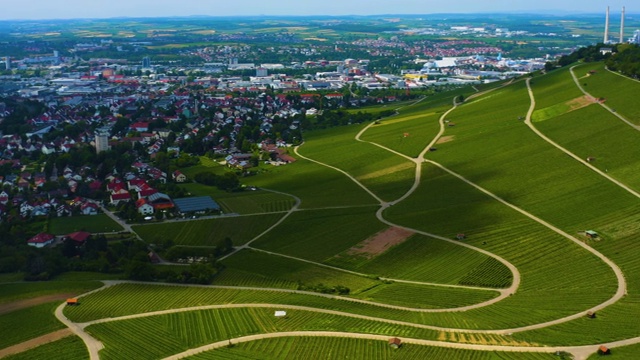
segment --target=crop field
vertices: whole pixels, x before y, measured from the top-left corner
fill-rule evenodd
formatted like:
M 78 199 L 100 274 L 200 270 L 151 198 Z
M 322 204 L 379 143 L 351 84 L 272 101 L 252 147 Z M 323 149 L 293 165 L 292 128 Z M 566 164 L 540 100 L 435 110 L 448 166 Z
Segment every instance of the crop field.
M 493 92 L 492 97 L 465 105 L 452 113 L 458 120 L 458 126 L 447 131 L 444 135 L 455 135 L 459 141 L 442 144 L 437 152 L 430 153 L 430 157 L 508 201 L 533 213 L 573 234 L 603 225 L 615 218 L 635 213 L 637 200 L 625 191 L 589 170 L 539 138 L 517 118 L 525 114 L 528 107 L 528 97 L 523 83 Z
M 373 145 L 355 141 L 355 136 L 364 126 L 350 126 L 348 130 L 338 128 L 326 130 L 319 130 L 309 134 L 305 143 L 298 151 L 303 155 L 332 166 L 339 168 L 353 176 L 381 198 L 388 201 L 399 198 L 407 192 L 413 183 L 415 171 L 415 166 L 412 162 Z
M 593 96 L 597 98 L 604 98 L 606 105 L 618 112 L 634 124 L 640 124 L 640 103 L 638 103 L 636 94 L 640 91 L 640 82 L 612 73 L 606 70 L 603 63 L 587 63 L 574 68 L 574 72 L 579 79 L 585 90 Z M 596 72 L 587 76 L 590 71 Z
M 613 116 L 605 109 L 598 105 L 592 105 L 587 107 L 535 125 L 544 134 L 583 159 L 593 158 L 592 165 L 636 190 L 640 191 L 640 172 L 638 172 L 640 160 L 633 148 L 628 145 L 640 142 L 640 133 Z
M 285 280 L 281 280 L 264 276 L 264 275 L 251 272 L 242 271 L 235 268 L 227 267 L 214 278 L 213 285 L 234 286 L 256 287 L 271 288 L 276 288 L 289 289 L 296 290 L 300 285 L 296 282 Z M 229 259 L 235 258 L 235 255 Z
M 220 241 L 227 237 L 231 238 L 235 246 L 241 245 L 247 242 L 271 226 L 281 218 L 284 214 L 268 214 L 264 215 L 240 216 L 212 219 L 193 220 L 187 221 L 181 221 L 159 224 L 141 225 L 133 227 L 134 231 L 147 243 L 156 243 L 164 239 L 172 239 L 176 245 L 199 246 L 214 246 Z
M 14 311 L 0 315 L 0 348 L 4 348 L 66 327 L 56 319 L 53 313 L 59 302 L 54 302 L 34 306 Z
M 467 237 L 464 241 L 502 257 L 516 266 L 523 276 L 520 291 L 506 300 L 492 306 L 494 311 L 509 311 L 503 305 L 521 302 L 522 307 L 535 308 L 534 304 L 540 301 L 541 292 L 548 292 L 546 299 L 548 304 L 554 304 L 554 308 L 572 308 L 579 311 L 572 303 L 572 298 L 580 298 L 587 303 L 595 304 L 613 293 L 615 286 L 615 280 L 611 271 L 604 263 L 567 240 L 499 203 L 432 165 L 424 168 L 425 180 L 413 197 L 388 209 L 385 214 L 388 219 L 400 224 L 436 233 L 453 239 L 456 233 L 465 233 Z M 603 287 L 609 295 L 593 293 L 593 287 Z M 563 277 L 553 276 L 558 273 L 564 273 Z M 481 313 L 483 309 L 470 311 Z M 448 268 L 458 268 L 457 264 Z M 571 268 L 571 272 L 562 271 Z
M 357 298 L 381 303 L 428 309 L 453 308 L 476 304 L 489 300 L 498 296 L 499 292 L 470 289 L 453 288 L 399 283 L 391 283 L 377 286 L 356 295 Z
M 376 204 L 375 200 L 366 192 L 342 174 L 318 164 L 299 158 L 295 163 L 271 168 L 250 178 L 247 183 L 253 185 L 294 195 L 302 200 L 301 208 L 310 209 L 331 206 L 351 206 Z
M 361 207 L 357 208 L 333 209 L 299 211 L 294 213 L 272 231 L 259 239 L 251 245 L 257 248 L 311 260 L 322 262 L 362 241 L 386 227 L 375 216 L 376 207 Z
M 229 270 L 229 268 L 258 276 L 291 282 L 302 285 L 311 286 L 322 284 L 329 287 L 342 286 L 349 288 L 352 294 L 357 293 L 374 286 L 381 282 L 363 276 L 359 276 L 291 259 L 250 250 L 244 250 L 224 260 L 223 263 L 226 267 L 223 273 Z
M 380 322 L 298 310 L 287 311 L 287 318 L 276 318 L 272 315 L 275 308 L 235 309 L 215 309 L 185 312 L 97 324 L 88 327 L 87 331 L 104 343 L 106 348 L 99 353 L 103 359 L 153 359 L 171 355 L 192 348 L 219 341 L 253 334 L 289 331 L 338 331 L 357 332 L 389 336 L 401 336 L 425 338 L 434 338 L 439 332 Z M 483 341 L 509 345 L 517 344 L 527 346 L 522 342 L 516 343 L 504 337 L 496 336 L 471 336 L 467 341 Z M 145 340 L 152 338 L 168 339 L 161 343 Z
M 512 276 L 508 268 L 496 260 L 478 252 L 458 245 L 420 235 L 414 235 L 406 241 L 395 246 L 373 259 L 350 256 L 345 253 L 338 254 L 329 261 L 330 264 L 347 268 L 364 273 L 405 280 L 450 284 L 462 284 L 471 286 L 504 287 L 511 285 Z M 482 269 L 488 269 L 487 273 L 481 274 Z
M 449 109 L 445 107 L 428 109 L 422 114 L 407 116 L 398 115 L 381 121 L 367 130 L 361 138 L 362 140 L 377 143 L 404 154 L 411 157 L 417 157 L 439 131 L 439 119 L 444 111 Z
M 89 357 L 86 347 L 82 340 L 76 336 L 70 336 L 59 340 L 38 346 L 38 347 L 13 355 L 2 358 L 8 360 L 30 360 L 37 359 L 58 360 L 81 359 L 85 359 Z
M 559 358 L 552 354 L 492 352 L 476 352 L 465 350 L 423 346 L 411 344 L 404 344 L 400 349 L 394 350 L 384 341 L 342 338 L 284 337 L 236 344 L 232 347 L 226 347 L 202 353 L 188 358 L 190 360 L 246 360 L 259 358 L 273 360 L 291 360 L 304 358 L 312 360 L 329 359 L 379 360 L 396 359 L 401 360 L 446 359 L 466 359 L 483 360 L 512 359 L 516 357 L 523 360 L 554 359 Z
M 265 191 L 259 190 L 254 191 L 228 192 L 220 190 L 215 187 L 208 186 L 196 183 L 181 184 L 180 186 L 193 195 L 198 196 L 211 196 L 222 208 L 224 213 L 252 214 L 287 211 L 294 205 L 295 201 L 291 196 Z
M 543 76 L 536 76 L 531 81 L 531 86 L 534 92 L 536 99 L 536 110 L 533 116 L 534 121 L 539 116 L 538 112 L 546 109 L 551 110 L 559 104 L 564 104 L 572 100 L 583 96 L 584 94 L 576 87 L 568 67 L 564 67 L 550 72 Z
M 78 231 L 87 231 L 92 233 L 115 232 L 121 231 L 124 229 L 105 214 L 99 214 L 91 216 L 86 215 L 82 216 L 64 217 L 52 217 L 50 220 L 50 232 L 55 235 L 64 235 Z
M 23 299 L 32 298 L 53 294 L 81 294 L 90 290 L 101 287 L 101 283 L 93 281 L 81 282 L 83 281 L 50 281 L 46 282 L 24 282 L 18 283 L 0 284 L 0 304 L 7 303 Z

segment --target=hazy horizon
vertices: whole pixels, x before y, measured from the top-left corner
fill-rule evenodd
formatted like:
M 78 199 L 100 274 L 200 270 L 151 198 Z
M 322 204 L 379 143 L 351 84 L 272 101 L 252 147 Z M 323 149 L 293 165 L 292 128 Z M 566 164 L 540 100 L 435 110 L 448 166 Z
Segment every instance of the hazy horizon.
M 467 0 L 460 0 L 454 3 L 422 1 L 418 0 L 400 0 L 380 3 L 363 0 L 354 0 L 347 2 L 332 0 L 302 3 L 294 0 L 281 0 L 276 3 L 256 0 L 239 0 L 232 2 L 197 0 L 170 1 L 166 0 L 141 0 L 105 2 L 89 2 L 82 0 L 31 0 L 27 6 L 16 6 L 4 7 L 0 13 L 0 20 L 44 20 L 90 18 L 144 17 L 230 16 L 298 16 L 321 15 L 333 16 L 350 15 L 462 14 L 485 13 L 552 13 L 556 12 L 560 15 L 575 14 L 604 14 L 606 7 L 610 5 L 612 14 L 619 13 L 621 8 L 628 1 L 615 1 L 603 2 L 599 0 L 585 0 L 580 3 L 580 7 L 563 2 L 544 0 L 535 2 L 502 0 L 482 2 Z M 627 6 L 627 14 L 636 13 L 640 7 Z

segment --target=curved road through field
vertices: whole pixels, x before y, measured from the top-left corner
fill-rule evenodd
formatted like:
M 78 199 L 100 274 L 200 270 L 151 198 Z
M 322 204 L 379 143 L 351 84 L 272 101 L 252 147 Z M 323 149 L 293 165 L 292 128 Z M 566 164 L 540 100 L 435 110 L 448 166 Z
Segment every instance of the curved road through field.
M 446 328 L 373 317 L 331 310 L 278 304 L 238 304 L 216 305 L 170 310 L 103 319 L 81 324 L 73 323 L 62 314 L 64 303 L 56 310 L 56 317 L 82 338 L 88 348 L 92 360 L 99 359 L 98 351 L 104 346 L 84 331 L 85 327 L 91 324 L 172 313 L 209 309 L 260 307 L 301 310 L 356 318 L 448 332 L 496 334 L 507 334 L 515 332 L 538 329 L 566 322 L 583 316 L 584 312 L 552 321 L 518 328 L 497 330 L 477 330 Z M 603 255 L 563 231 L 508 202 L 474 183 L 437 163 L 423 159 L 427 152 L 444 132 L 444 118 L 459 105 L 455 103 L 453 107 L 440 118 L 441 129 L 438 134 L 415 160 L 376 143 L 371 144 L 392 152 L 416 164 L 416 178 L 410 190 L 398 200 L 391 202 L 385 202 L 351 175 L 340 169 L 300 155 L 297 146 L 294 150 L 300 157 L 338 171 L 348 177 L 380 203 L 381 207 L 377 214 L 379 220 L 391 226 L 398 226 L 386 220 L 382 215 L 384 210 L 390 206 L 407 198 L 416 190 L 420 182 L 422 163 L 428 162 L 439 167 L 500 202 L 569 239 L 598 257 L 612 268 L 618 280 L 618 288 L 613 298 L 589 310 L 596 311 L 614 303 L 626 294 L 626 282 L 620 268 Z M 566 351 L 572 353 L 578 359 L 583 359 L 597 350 L 598 345 L 559 347 L 516 347 L 454 343 L 416 339 L 403 339 L 405 343 L 485 351 L 544 352 Z M 254 335 L 231 339 L 235 343 L 276 337 L 295 336 L 317 336 L 348 337 L 378 340 L 387 340 L 389 336 L 334 332 L 287 332 L 279 333 Z M 512 286 L 504 290 L 498 298 L 491 300 L 495 302 L 515 292 L 520 282 L 520 275 L 515 266 L 497 256 L 482 249 L 436 235 L 401 227 L 424 235 L 470 248 L 498 259 L 512 271 L 514 278 Z M 169 359 L 175 359 L 195 353 L 217 348 L 228 345 L 229 339 L 175 355 Z M 527 84 L 531 100 L 531 105 L 525 122 L 540 136 L 546 139 L 544 135 L 538 132 L 531 123 L 531 115 L 535 107 L 535 99 L 528 80 Z M 296 205 L 275 225 L 237 250 L 248 248 L 251 243 L 278 225 L 292 213 L 297 210 L 301 200 L 296 198 Z M 242 289 L 254 291 L 274 291 L 296 293 L 306 293 L 297 290 L 208 286 L 214 288 Z M 610 348 L 640 343 L 639 337 L 605 344 Z M 365 303 L 370 303 L 363 300 L 339 297 L 331 295 L 311 293 L 315 296 L 321 296 Z M 486 305 L 487 302 L 459 309 L 444 309 L 448 311 L 464 311 Z M 385 307 L 407 310 L 406 308 L 389 305 Z M 442 309 L 412 309 L 412 311 L 437 310 Z M 104 282 L 109 286 L 122 282 Z M 625 186 L 602 173 L 618 185 Z M 357 135 L 358 142 L 360 137 L 368 127 Z M 640 197 L 632 189 L 624 188 Z M 562 150 L 563 148 L 549 140 L 555 146 Z M 82 296 L 104 289 L 103 287 Z

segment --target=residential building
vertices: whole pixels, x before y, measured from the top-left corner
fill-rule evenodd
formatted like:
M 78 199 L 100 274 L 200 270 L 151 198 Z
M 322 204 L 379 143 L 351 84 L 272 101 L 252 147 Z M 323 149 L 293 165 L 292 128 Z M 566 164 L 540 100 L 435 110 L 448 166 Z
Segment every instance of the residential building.
M 27 241 L 28 246 L 33 246 L 37 248 L 42 248 L 51 244 L 55 241 L 55 236 L 51 234 L 45 233 L 39 233 L 39 234 L 33 237 Z
M 109 138 L 108 140 L 109 133 L 106 131 L 101 129 L 97 129 L 95 135 L 95 141 L 96 153 L 100 153 L 109 150 Z

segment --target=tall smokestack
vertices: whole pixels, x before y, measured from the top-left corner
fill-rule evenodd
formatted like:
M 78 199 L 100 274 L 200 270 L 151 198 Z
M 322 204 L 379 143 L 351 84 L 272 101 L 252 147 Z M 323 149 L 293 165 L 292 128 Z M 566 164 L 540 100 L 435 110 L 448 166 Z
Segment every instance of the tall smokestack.
M 606 15 L 605 25 L 604 40 L 604 44 L 606 44 L 608 43 L 609 35 L 609 6 L 607 6 Z
M 625 12 L 625 8 L 624 6 L 622 7 L 621 18 L 620 36 L 620 40 L 619 43 L 624 43 L 624 30 Z

